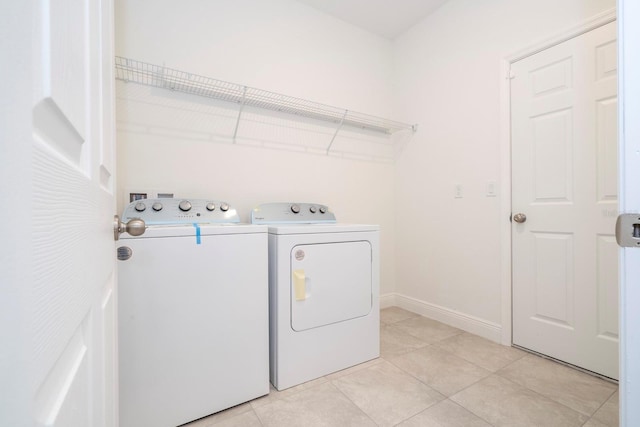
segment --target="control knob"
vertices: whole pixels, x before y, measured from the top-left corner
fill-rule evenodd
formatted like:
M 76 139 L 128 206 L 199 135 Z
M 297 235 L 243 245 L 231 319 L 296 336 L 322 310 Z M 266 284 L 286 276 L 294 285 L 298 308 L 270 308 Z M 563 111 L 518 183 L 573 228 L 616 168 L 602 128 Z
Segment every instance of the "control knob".
M 292 204 L 290 208 L 291 210 L 294 214 L 298 214 L 300 212 L 300 208 L 299 205 L 295 204 Z
M 321 206 L 319 209 L 321 214 L 325 214 L 327 211 L 327 207 L 325 206 Z
M 208 204 L 207 202 L 206 209 L 209 211 L 214 211 L 215 209 L 215 204 L 211 202 L 209 202 Z
M 184 212 L 188 212 L 192 208 L 192 204 L 188 201 L 186 200 L 182 200 L 179 204 L 179 209 Z
M 312 213 L 316 213 L 317 211 L 317 210 L 316 206 L 311 206 L 309 209 L 310 212 Z
M 159 202 L 154 202 L 152 206 L 153 210 L 157 212 L 162 210 L 163 209 L 163 205 Z
M 137 204 L 136 202 L 135 209 L 136 211 L 141 212 L 145 211 L 146 207 L 146 205 L 142 202 L 138 202 Z
M 228 204 L 223 202 L 224 203 L 221 203 L 220 207 L 221 211 L 225 212 L 229 210 L 229 206 Z

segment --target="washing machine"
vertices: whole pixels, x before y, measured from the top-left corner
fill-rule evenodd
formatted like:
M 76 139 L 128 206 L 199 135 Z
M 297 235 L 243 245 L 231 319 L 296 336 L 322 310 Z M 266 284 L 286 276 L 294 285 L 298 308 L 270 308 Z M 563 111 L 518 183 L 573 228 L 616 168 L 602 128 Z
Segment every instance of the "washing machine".
M 144 234 L 136 237 L 123 233 L 117 245 L 118 258 L 119 382 L 120 427 L 174 427 L 269 393 L 268 342 L 268 242 L 266 226 L 239 223 L 238 213 L 226 203 L 213 200 L 148 199 L 134 202 L 127 206 L 122 216 L 125 222 L 135 218 L 143 219 L 147 226 Z
M 335 216 L 325 205 L 309 203 L 267 203 L 254 208 L 252 212 L 252 224 L 268 224 L 269 256 L 270 381 L 276 389 L 282 390 L 367 361 L 379 357 L 379 227 L 375 225 L 353 225 L 337 223 Z

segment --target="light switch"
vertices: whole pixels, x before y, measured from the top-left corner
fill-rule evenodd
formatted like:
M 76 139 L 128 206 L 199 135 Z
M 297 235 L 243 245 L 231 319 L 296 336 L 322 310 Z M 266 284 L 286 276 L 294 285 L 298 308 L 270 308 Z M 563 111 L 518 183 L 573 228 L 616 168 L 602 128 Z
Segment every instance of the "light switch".
M 486 192 L 486 196 L 489 197 L 496 197 L 497 195 L 497 184 L 495 180 L 489 180 L 488 182 L 487 180 Z
M 463 188 L 461 184 L 456 184 L 454 188 L 454 198 L 462 198 L 463 196 Z

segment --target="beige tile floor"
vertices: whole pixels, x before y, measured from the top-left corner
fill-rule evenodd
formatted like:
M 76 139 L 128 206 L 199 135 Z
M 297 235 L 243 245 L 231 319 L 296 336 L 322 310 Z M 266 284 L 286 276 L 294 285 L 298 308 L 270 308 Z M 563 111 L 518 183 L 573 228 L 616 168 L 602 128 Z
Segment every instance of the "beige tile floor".
M 399 426 L 403 427 L 452 426 L 468 427 L 481 426 L 582 426 L 589 427 L 618 426 L 618 394 L 616 385 L 565 366 L 516 349 L 500 345 L 441 323 L 395 307 L 381 310 L 381 357 L 377 359 L 280 392 L 272 388 L 268 395 L 191 423 L 187 427 L 232 427 Z

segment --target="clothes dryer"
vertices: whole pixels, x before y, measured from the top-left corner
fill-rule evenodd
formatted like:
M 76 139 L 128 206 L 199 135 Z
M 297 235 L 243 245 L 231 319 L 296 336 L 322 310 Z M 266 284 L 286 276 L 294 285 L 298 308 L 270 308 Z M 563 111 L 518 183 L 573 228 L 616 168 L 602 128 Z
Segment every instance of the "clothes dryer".
M 267 394 L 269 390 L 268 363 L 268 297 L 267 226 L 240 224 L 236 210 L 222 202 L 210 200 L 155 199 L 132 202 L 123 212 L 123 221 L 141 217 L 147 224 L 146 232 L 137 238 L 124 233 L 118 243 L 119 313 L 119 389 L 120 427 L 174 427 Z
M 258 206 L 252 212 L 252 224 L 268 224 L 269 229 L 270 379 L 275 389 L 282 390 L 378 357 L 379 353 L 379 227 L 375 225 L 352 225 L 336 223 L 335 215 L 325 205 L 306 203 L 270 203 Z

